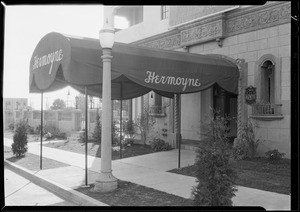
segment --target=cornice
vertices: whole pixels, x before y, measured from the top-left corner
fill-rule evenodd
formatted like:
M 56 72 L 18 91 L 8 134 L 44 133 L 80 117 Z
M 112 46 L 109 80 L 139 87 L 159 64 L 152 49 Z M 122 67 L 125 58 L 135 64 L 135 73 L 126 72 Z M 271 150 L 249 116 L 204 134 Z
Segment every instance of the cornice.
M 291 2 L 269 2 L 264 5 L 237 9 L 203 19 L 195 21 L 166 32 L 141 40 L 133 42 L 133 44 L 150 47 L 164 49 L 174 49 L 186 46 L 207 42 L 213 40 L 247 32 L 287 23 L 289 23 L 291 19 Z

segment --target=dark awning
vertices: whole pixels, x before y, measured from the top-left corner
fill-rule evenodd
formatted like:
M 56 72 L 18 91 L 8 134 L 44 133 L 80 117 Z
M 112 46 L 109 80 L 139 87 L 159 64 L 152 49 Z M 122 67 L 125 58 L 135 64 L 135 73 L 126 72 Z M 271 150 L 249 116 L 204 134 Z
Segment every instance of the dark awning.
M 156 49 L 136 46 L 129 44 L 115 43 L 112 50 L 112 99 L 124 99 L 134 98 L 145 94 L 152 90 L 166 97 L 173 97 L 173 94 L 180 94 L 197 92 L 207 89 L 216 83 L 226 91 L 237 94 L 239 73 L 236 65 L 230 61 L 219 57 Z M 87 85 L 89 94 L 95 96 L 101 97 L 102 93 L 102 50 L 98 39 L 70 36 L 52 32 L 43 37 L 35 49 L 30 62 L 30 93 L 54 91 L 60 89 L 68 85 L 82 92 Z

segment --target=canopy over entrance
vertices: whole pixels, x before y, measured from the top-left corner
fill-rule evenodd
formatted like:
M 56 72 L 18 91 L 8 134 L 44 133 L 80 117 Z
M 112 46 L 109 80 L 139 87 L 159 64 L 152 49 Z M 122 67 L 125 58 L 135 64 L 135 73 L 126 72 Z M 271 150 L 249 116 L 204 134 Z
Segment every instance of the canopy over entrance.
M 229 92 L 237 94 L 239 72 L 237 66 L 233 63 L 225 59 L 216 57 L 189 53 L 154 49 L 129 44 L 115 43 L 112 49 L 112 99 L 128 99 L 137 97 L 145 94 L 152 90 L 163 96 L 171 97 L 175 94 L 194 93 L 208 88 L 215 84 L 217 84 L 225 90 Z M 99 97 L 102 95 L 102 51 L 99 40 L 95 39 L 65 35 L 53 32 L 44 36 L 38 44 L 33 53 L 30 63 L 30 92 L 34 93 L 47 92 L 57 90 L 69 85 L 83 93 L 86 86 L 88 89 L 88 94 Z

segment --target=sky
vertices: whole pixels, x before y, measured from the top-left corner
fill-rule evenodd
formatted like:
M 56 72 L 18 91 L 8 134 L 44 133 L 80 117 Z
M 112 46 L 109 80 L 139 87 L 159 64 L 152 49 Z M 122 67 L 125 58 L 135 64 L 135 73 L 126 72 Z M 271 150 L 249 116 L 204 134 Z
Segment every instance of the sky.
M 103 5 L 73 5 L 53 6 L 40 5 L 5 6 L 5 27 L 4 54 L 3 89 L 3 98 L 28 98 L 28 105 L 36 109 L 40 109 L 40 94 L 29 94 L 29 69 L 30 59 L 35 48 L 42 37 L 51 32 L 57 32 L 66 34 L 94 38 L 99 39 L 99 31 L 103 25 Z M 49 93 L 44 93 L 44 107 L 51 105 L 53 100 L 57 98 L 67 99 L 68 90 L 70 90 L 69 100 L 74 99 L 78 92 L 69 87 L 61 90 Z M 120 25 L 116 20 L 115 26 Z

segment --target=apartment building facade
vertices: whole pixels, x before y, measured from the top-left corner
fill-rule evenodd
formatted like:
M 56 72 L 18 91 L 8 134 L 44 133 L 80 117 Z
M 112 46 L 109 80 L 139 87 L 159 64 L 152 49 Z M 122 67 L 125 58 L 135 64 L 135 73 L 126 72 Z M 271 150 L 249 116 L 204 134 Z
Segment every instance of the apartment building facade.
M 154 48 L 208 55 L 213 55 L 217 57 L 223 57 L 234 62 L 242 61 L 243 70 L 241 76 L 240 101 L 237 95 L 225 91 L 216 85 L 202 92 L 181 95 L 181 132 L 183 140 L 192 140 L 201 142 L 201 124 L 212 113 L 212 109 L 220 109 L 221 113 L 236 118 L 238 114 L 238 108 L 241 108 L 240 115 L 243 122 L 250 120 L 255 124 L 255 132 L 256 138 L 261 140 L 258 153 L 262 155 L 268 150 L 277 149 L 285 154 L 290 159 L 291 130 L 291 96 L 290 92 L 291 84 L 291 2 L 268 2 L 264 5 L 246 6 L 232 5 L 226 6 L 124 6 L 117 9 L 114 15 L 127 18 L 129 27 L 121 30 L 116 30 L 116 41 Z M 174 100 L 157 95 L 153 91 L 143 96 L 132 100 L 132 115 L 134 120 L 147 108 L 157 122 L 149 135 L 149 139 L 159 137 L 167 141 L 172 145 L 176 147 L 174 136 Z M 232 138 L 237 136 L 237 123 L 233 121 L 230 125 Z

